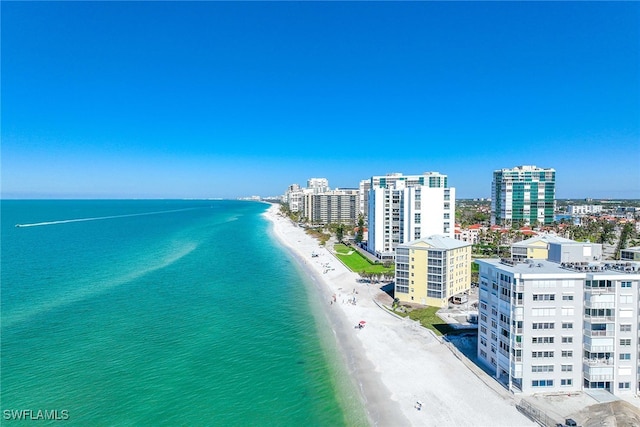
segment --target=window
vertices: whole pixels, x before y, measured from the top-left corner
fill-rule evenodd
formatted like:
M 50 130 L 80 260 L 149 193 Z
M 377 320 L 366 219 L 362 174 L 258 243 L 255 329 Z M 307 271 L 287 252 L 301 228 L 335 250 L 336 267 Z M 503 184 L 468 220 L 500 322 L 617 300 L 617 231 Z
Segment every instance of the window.
M 630 360 L 631 358 L 631 354 L 629 353 L 620 353 L 619 358 L 621 360 Z
M 573 351 L 571 350 L 564 350 L 561 352 L 561 356 L 564 357 L 573 357 Z
M 620 332 L 630 332 L 631 330 L 631 325 L 629 324 L 621 324 L 620 327 Z
M 622 281 L 621 283 L 621 287 L 624 288 L 631 288 L 631 282 L 629 281 Z
M 541 323 L 533 323 L 532 328 L 535 329 L 554 329 L 554 323 L 552 322 L 543 322 Z
M 554 357 L 554 351 L 536 351 L 532 352 L 532 358 L 550 358 Z
M 554 301 L 555 299 L 555 294 L 534 294 L 533 297 L 533 301 Z
M 573 337 L 571 336 L 563 336 L 562 339 L 562 343 L 573 343 Z
M 532 365 L 532 372 L 553 372 L 554 370 L 554 366 L 552 365 Z
M 534 344 L 553 343 L 554 341 L 554 337 L 550 336 L 552 337 L 532 337 L 532 343 Z
M 573 371 L 573 365 L 561 365 L 561 371 L 564 372 L 569 372 Z
M 574 296 L 572 295 L 563 295 L 562 298 L 563 301 L 572 301 L 574 298 Z
M 561 379 L 561 386 L 571 386 L 572 384 L 572 379 L 568 378 L 570 379 Z
M 630 382 L 619 382 L 618 387 L 620 389 L 629 389 L 630 387 Z
M 549 379 L 547 380 L 532 380 L 532 386 L 535 387 L 553 387 L 553 380 Z
M 631 339 L 620 339 L 620 346 L 630 346 L 631 344 Z
M 563 322 L 562 325 L 562 329 L 573 329 L 573 323 L 571 322 Z
M 561 309 L 561 312 L 563 316 L 570 316 L 574 315 L 574 308 L 570 307 L 565 307 Z

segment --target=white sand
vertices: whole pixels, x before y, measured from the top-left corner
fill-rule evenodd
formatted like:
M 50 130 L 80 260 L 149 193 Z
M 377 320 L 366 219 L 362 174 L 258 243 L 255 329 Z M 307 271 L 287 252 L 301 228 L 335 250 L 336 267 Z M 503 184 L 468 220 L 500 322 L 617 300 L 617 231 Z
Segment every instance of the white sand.
M 410 320 L 399 318 L 377 305 L 374 299 L 381 291 L 378 285 L 357 282 L 358 275 L 350 271 L 326 249 L 288 219 L 279 215 L 279 205 L 272 205 L 264 215 L 272 222 L 274 235 L 292 252 L 320 290 L 320 302 L 328 316 L 349 371 L 357 383 L 371 426 L 532 426 L 537 425 L 516 410 L 514 399 L 503 389 L 489 386 L 478 377 L 477 370 L 471 371 L 444 345 L 429 331 Z M 363 319 L 367 325 L 362 329 L 353 328 Z M 346 303 L 354 295 L 356 299 L 356 305 Z M 423 403 L 421 411 L 415 408 L 417 400 Z M 329 304 L 335 294 L 337 303 Z

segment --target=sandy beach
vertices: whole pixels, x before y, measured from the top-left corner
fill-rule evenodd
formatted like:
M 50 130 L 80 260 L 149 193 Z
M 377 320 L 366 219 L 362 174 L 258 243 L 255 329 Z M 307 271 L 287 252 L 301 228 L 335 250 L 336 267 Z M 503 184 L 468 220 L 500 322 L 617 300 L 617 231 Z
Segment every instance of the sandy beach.
M 273 233 L 292 253 L 318 289 L 318 303 L 326 314 L 349 372 L 360 390 L 361 398 L 371 425 L 386 426 L 537 426 L 517 410 L 513 399 L 506 390 L 488 386 L 477 374 L 463 363 L 429 331 L 411 320 L 397 317 L 377 304 L 376 299 L 382 292 L 379 285 L 359 282 L 357 274 L 350 271 L 325 248 L 286 217 L 279 215 L 279 205 L 272 205 L 264 215 L 273 223 Z M 354 327 L 362 321 L 366 322 L 361 330 Z M 415 407 L 418 401 L 422 402 L 421 409 Z

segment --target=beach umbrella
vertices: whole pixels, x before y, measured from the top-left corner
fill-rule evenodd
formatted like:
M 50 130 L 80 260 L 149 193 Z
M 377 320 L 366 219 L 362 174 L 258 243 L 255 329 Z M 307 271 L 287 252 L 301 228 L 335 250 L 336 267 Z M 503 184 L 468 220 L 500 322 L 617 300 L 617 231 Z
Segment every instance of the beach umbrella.
M 362 320 L 358 323 L 360 324 L 364 324 L 367 322 L 363 320 Z

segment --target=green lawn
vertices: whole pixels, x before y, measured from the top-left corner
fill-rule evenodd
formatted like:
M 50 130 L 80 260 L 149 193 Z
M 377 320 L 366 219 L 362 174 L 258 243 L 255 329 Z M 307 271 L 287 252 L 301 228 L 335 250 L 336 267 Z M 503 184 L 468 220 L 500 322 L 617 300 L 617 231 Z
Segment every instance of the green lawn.
M 414 320 L 419 320 L 422 326 L 433 331 L 438 335 L 441 336 L 451 332 L 455 329 L 451 326 L 439 317 L 438 317 L 436 313 L 439 309 L 438 307 L 426 307 L 424 308 L 416 309 L 409 312 L 409 317 Z
M 407 316 L 413 320 L 419 320 L 422 326 L 431 330 L 438 336 L 442 336 L 457 331 L 435 314 L 440 309 L 436 307 L 426 307 L 411 310 L 408 313 L 394 310 L 394 313 L 406 318 Z
M 394 271 L 394 267 L 385 267 L 381 264 L 373 264 L 368 259 L 361 255 L 358 251 L 343 244 L 335 244 L 334 248 L 337 257 L 350 269 L 355 272 L 359 272 L 382 273 L 386 272 L 390 273 Z

